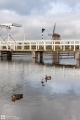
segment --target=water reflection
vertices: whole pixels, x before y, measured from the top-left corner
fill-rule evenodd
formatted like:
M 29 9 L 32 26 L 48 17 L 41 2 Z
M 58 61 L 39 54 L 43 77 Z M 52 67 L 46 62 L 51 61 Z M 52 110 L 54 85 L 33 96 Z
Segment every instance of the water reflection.
M 0 114 L 2 114 L 8 116 L 15 116 L 22 119 L 23 120 L 48 120 L 71 120 L 75 119 L 80 120 L 80 69 L 75 68 L 75 66 L 71 67 L 59 66 L 49 65 L 45 63 L 51 63 L 51 60 L 47 59 L 45 55 L 44 60 L 44 64 L 36 64 L 32 63 L 31 58 L 32 57 L 28 55 L 25 57 L 21 56 L 17 57 L 13 57 L 12 61 L 10 62 L 6 60 L 0 61 Z M 14 102 L 11 101 L 11 96 L 14 94 L 24 94 L 24 98 L 18 101 Z M 43 87 L 41 83 L 41 80 L 45 81 L 45 75 L 47 75 L 51 76 L 51 80 L 45 82 L 45 86 Z M 68 60 L 67 63 L 71 62 L 71 61 Z M 74 60 L 72 60 L 72 64 L 73 62 L 74 64 Z

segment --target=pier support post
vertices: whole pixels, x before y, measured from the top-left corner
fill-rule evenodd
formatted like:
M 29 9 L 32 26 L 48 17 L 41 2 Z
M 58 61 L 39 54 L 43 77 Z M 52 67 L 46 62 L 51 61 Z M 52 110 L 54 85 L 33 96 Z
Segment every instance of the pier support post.
M 43 52 L 40 52 L 40 63 L 43 63 Z
M 11 60 L 12 58 L 12 53 L 13 52 L 9 51 L 7 53 L 7 60 Z
M 38 58 L 38 52 L 33 50 L 32 53 L 32 58 Z
M 77 52 L 76 55 L 76 66 L 79 67 L 80 67 L 80 52 Z
M 0 52 L 0 57 L 2 57 L 2 52 Z
M 33 50 L 32 53 L 32 59 L 33 63 L 37 63 L 38 59 L 38 52 Z
M 76 55 L 76 60 L 80 60 L 80 52 L 77 52 Z
M 54 54 L 53 52 L 53 64 L 59 64 L 59 52 L 55 52 Z

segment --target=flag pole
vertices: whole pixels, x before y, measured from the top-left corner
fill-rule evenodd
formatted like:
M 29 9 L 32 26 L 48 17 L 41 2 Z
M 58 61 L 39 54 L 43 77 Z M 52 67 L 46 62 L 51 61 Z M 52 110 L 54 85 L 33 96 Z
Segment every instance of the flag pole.
M 42 29 L 42 45 L 43 43 L 43 33 L 45 29 L 43 27 Z M 42 47 L 43 49 L 43 44 Z

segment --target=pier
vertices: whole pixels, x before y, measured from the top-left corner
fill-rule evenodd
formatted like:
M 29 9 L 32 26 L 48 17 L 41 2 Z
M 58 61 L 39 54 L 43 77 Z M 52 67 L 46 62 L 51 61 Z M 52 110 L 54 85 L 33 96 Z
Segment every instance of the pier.
M 65 56 L 70 55 L 74 56 L 74 58 L 76 58 L 77 63 L 80 67 L 80 40 L 43 40 L 45 41 L 39 40 L 23 40 L 21 41 L 0 41 L 0 55 L 2 58 L 4 54 L 7 54 L 7 58 L 11 58 L 12 60 L 12 55 L 13 53 L 17 53 L 17 54 L 21 52 L 24 53 L 31 52 L 32 54 L 32 58 L 36 58 L 36 62 L 39 55 L 40 57 L 40 62 L 43 62 L 43 55 L 44 51 L 46 53 L 50 52 L 53 53 L 54 64 L 55 62 L 56 64 L 59 63 L 59 58 L 60 60 L 63 55 Z

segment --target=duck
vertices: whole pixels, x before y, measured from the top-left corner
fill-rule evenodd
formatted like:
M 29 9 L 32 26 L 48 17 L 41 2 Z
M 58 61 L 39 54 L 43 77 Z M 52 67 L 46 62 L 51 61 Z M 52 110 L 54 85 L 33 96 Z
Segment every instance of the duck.
M 47 76 L 46 74 L 45 78 L 46 82 L 48 80 L 51 80 L 51 76 Z
M 42 86 L 45 86 L 43 79 L 42 78 L 41 84 L 42 82 Z
M 11 97 L 13 102 L 15 102 L 15 100 L 19 100 L 19 99 L 23 98 L 23 94 L 13 94 Z
M 41 82 L 43 85 L 44 83 L 43 78 Z

